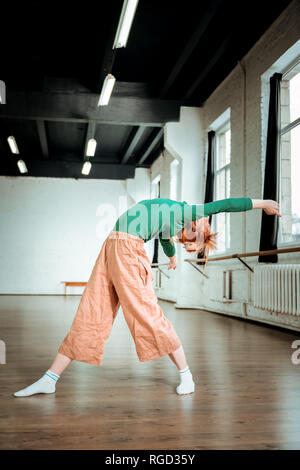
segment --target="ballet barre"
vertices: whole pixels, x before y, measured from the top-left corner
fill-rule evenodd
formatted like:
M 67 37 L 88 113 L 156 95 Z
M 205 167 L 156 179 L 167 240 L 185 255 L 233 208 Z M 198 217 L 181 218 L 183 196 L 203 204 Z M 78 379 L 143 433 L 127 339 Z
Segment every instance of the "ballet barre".
M 166 266 L 170 265 L 169 264 L 168 262 L 166 263 L 151 263 L 151 267 Z
M 251 266 L 245 262 L 242 258 L 247 257 L 261 256 L 265 256 L 275 254 L 289 253 L 296 252 L 300 252 L 300 247 L 289 247 L 291 248 L 286 248 L 270 250 L 261 251 L 245 253 L 235 253 L 230 255 L 220 256 L 213 256 L 208 258 L 208 262 L 224 260 L 233 259 L 237 259 L 243 264 L 252 272 L 254 272 Z M 195 258 L 188 258 L 183 261 L 187 262 L 199 271 L 203 275 L 208 278 L 208 276 L 196 266 L 192 263 L 199 264 L 204 264 L 204 259 L 202 258 L 199 259 Z

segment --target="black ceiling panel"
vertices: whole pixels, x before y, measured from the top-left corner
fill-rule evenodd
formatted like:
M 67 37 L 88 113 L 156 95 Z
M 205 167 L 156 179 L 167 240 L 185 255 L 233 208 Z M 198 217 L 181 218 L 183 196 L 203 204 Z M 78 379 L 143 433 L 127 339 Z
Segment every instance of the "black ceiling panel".
M 59 151 L 64 152 L 82 157 L 84 153 L 85 138 L 86 132 L 87 124 L 83 123 L 63 122 L 45 121 L 46 129 L 49 145 L 49 151 L 50 155 L 55 153 Z
M 133 126 L 125 126 L 103 124 L 99 124 L 96 128 L 95 134 L 95 138 L 97 142 L 97 146 L 96 153 L 95 157 L 103 157 L 111 156 L 112 158 L 116 157 L 125 144 L 129 136 Z
M 199 3 L 201 3 L 201 11 L 206 7 L 204 2 L 198 2 L 193 1 L 189 3 L 187 8 L 183 7 L 182 1 L 180 11 L 178 2 L 170 0 L 152 0 L 150 1 L 142 1 L 139 3 L 129 39 L 126 48 L 122 48 L 118 53 L 113 68 L 113 73 L 120 78 L 121 81 L 138 81 L 161 85 L 178 56 L 199 21 L 199 16 L 201 12 L 199 9 Z
M 12 156 L 6 140 L 9 135 L 14 135 L 20 148 L 20 155 L 26 162 L 30 176 L 41 176 L 82 178 L 81 169 L 87 140 L 94 136 L 98 143 L 95 157 L 91 158 L 92 166 L 90 177 L 101 178 L 120 178 L 133 177 L 135 166 L 149 167 L 158 156 L 163 146 L 163 127 L 166 123 L 179 121 L 181 106 L 201 106 L 214 90 L 227 76 L 290 2 L 289 0 L 268 1 L 213 0 L 207 1 L 191 0 L 185 3 L 180 0 L 139 0 L 135 16 L 126 48 L 113 50 L 112 46 L 123 3 L 123 0 L 113 0 L 108 2 L 87 1 L 82 3 L 29 1 L 25 2 L 2 2 L 0 37 L 1 50 L 0 79 L 6 82 L 7 104 L 0 106 L 0 174 L 19 175 L 16 163 L 16 156 Z M 113 73 L 117 81 L 109 105 L 105 107 L 97 107 L 103 80 L 107 73 Z

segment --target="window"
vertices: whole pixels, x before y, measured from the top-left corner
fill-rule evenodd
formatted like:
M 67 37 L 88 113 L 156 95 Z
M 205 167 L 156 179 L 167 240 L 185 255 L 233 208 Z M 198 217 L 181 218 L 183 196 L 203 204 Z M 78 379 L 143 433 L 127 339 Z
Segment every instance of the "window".
M 278 244 L 299 244 L 300 240 L 300 185 L 298 180 L 300 173 L 300 58 L 295 65 L 283 73 L 281 87 L 281 142 L 280 165 L 280 203 L 282 216 L 279 220 L 279 225 Z
M 154 179 L 152 180 L 151 185 L 151 199 L 158 198 L 160 197 L 160 175 L 159 175 Z
M 170 169 L 170 199 L 175 200 L 177 200 L 178 194 L 178 175 L 179 163 L 177 159 L 175 159 L 171 162 Z
M 215 200 L 230 198 L 230 171 L 231 149 L 231 136 L 230 121 L 227 121 L 223 126 L 216 131 L 216 148 L 215 171 Z M 230 213 L 224 212 L 213 216 L 212 227 L 213 232 L 218 232 L 217 241 L 217 251 L 220 252 L 227 251 L 230 247 Z

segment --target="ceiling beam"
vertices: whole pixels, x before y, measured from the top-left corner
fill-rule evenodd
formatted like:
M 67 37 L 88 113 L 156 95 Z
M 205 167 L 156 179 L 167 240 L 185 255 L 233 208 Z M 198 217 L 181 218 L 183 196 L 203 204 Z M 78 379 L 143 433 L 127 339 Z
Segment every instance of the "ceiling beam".
M 144 148 L 140 154 L 137 158 L 137 165 L 140 165 L 144 163 L 147 158 L 151 153 L 159 142 L 163 137 L 164 133 L 164 129 L 162 128 L 157 130 L 154 130 L 153 132 L 147 141 L 144 147 Z
M 153 96 L 149 83 L 141 82 L 124 82 L 116 81 L 113 91 L 113 97 L 128 97 L 143 98 L 147 98 L 151 99 Z
M 125 147 L 126 149 L 121 159 L 121 164 L 125 164 L 132 155 L 145 130 L 145 127 L 141 126 L 136 129 L 134 129 L 127 142 Z
M 153 99 L 129 96 L 123 97 L 111 97 L 109 105 L 98 107 L 97 105 L 99 97 L 98 94 L 88 93 L 79 93 L 75 94 L 63 93 L 21 92 L 7 92 L 7 104 L 0 106 L 0 118 L 11 119 L 27 119 L 70 122 L 86 122 L 93 121 L 100 123 L 122 125 L 139 125 L 156 127 L 160 127 L 167 122 L 178 122 L 180 118 L 180 107 L 183 101 Z
M 160 99 L 166 96 L 170 88 L 171 88 L 180 72 L 182 71 L 185 64 L 192 54 L 209 25 L 209 24 L 215 15 L 220 5 L 222 4 L 223 0 L 216 0 L 213 2 L 206 2 L 207 7 L 205 11 L 201 14 L 201 18 L 199 23 L 196 29 L 192 35 L 189 41 L 186 45 L 182 53 L 178 59 L 170 74 L 165 83 L 160 93 Z
M 25 161 L 28 171 L 23 177 L 29 176 L 40 177 L 70 178 L 95 179 L 121 179 L 134 178 L 135 174 L 135 165 L 127 165 L 104 163 L 92 163 L 90 174 L 85 176 L 81 174 L 82 166 L 82 162 L 78 161 L 44 160 L 30 160 L 25 157 Z M 21 176 L 18 168 L 16 159 L 1 159 L 0 164 L 0 175 L 11 176 Z
M 86 156 L 88 141 L 93 138 L 94 138 L 95 134 L 96 126 L 96 122 L 94 121 L 89 121 L 88 123 L 85 141 L 83 155 L 83 160 L 89 160 L 89 158 L 91 158 Z
M 41 145 L 42 153 L 44 159 L 48 159 L 49 157 L 49 153 L 48 144 L 45 126 L 45 121 L 43 120 L 37 120 L 37 128 L 40 144 Z

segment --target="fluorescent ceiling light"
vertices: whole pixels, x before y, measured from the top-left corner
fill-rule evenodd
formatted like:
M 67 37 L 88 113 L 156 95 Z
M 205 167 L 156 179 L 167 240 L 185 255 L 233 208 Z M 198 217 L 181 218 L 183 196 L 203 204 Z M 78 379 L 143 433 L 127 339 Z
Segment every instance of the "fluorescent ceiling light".
M 89 139 L 87 146 L 86 156 L 93 157 L 94 157 L 96 149 L 97 143 L 97 141 L 93 138 L 91 139 Z
M 88 161 L 86 161 L 83 166 L 82 169 L 82 174 L 87 175 L 90 173 L 91 166 L 92 166 L 90 162 Z
M 12 153 L 15 154 L 19 154 L 19 150 L 15 139 L 14 136 L 9 136 L 7 140 L 10 147 Z
M 108 74 L 104 80 L 100 96 L 98 103 L 98 106 L 108 105 L 113 88 L 116 80 L 114 76 L 110 74 Z
M 138 2 L 138 0 L 124 0 L 120 18 L 113 46 L 113 49 L 118 48 L 125 47 L 127 43 L 128 38 Z
M 26 165 L 24 161 L 20 159 L 21 160 L 18 160 L 17 164 L 20 171 L 20 173 L 27 173 L 28 171 Z

